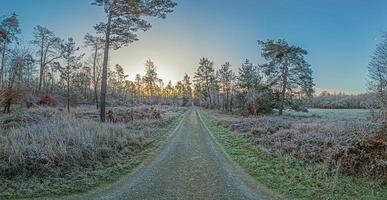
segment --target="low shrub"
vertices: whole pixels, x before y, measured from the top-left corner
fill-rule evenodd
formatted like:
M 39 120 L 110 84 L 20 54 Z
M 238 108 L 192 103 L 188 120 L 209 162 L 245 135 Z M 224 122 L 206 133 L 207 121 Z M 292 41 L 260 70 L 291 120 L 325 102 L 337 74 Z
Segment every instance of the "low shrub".
M 338 152 L 330 163 L 332 167 L 339 166 L 342 171 L 353 174 L 360 174 L 364 176 L 371 176 L 376 178 L 384 183 L 387 183 L 387 135 L 384 133 L 380 133 L 359 143 L 344 151 Z

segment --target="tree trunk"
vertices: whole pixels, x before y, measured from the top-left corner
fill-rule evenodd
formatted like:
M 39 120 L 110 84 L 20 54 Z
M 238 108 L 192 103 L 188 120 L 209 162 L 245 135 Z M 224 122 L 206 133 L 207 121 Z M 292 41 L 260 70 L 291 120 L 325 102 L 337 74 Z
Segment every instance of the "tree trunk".
M 207 80 L 207 90 L 209 101 L 209 102 L 205 102 L 208 104 L 207 107 L 210 108 L 212 107 L 212 102 L 211 93 L 210 89 L 208 85 L 209 85 Z M 207 99 L 205 100 L 207 101 Z
M 384 107 L 383 113 L 384 121 L 383 119 L 384 125 L 384 129 L 386 133 L 387 131 L 387 105 L 385 106 Z
M 220 103 L 220 95 L 221 94 L 217 93 L 217 103 L 216 108 L 219 109 Z
M 41 49 L 40 65 L 39 80 L 38 92 L 41 94 L 42 89 L 43 75 L 44 70 L 44 66 L 43 53 L 44 55 L 43 49 L 44 51 L 43 47 L 44 49 L 43 44 L 44 40 L 42 38 Z
M 47 79 L 47 70 L 44 70 L 43 73 L 43 77 L 42 90 L 42 94 L 45 95 L 46 95 L 46 91 L 47 85 L 46 83 Z
M 100 118 L 101 122 L 105 122 L 105 112 L 106 102 L 107 82 L 107 72 L 110 44 L 111 21 L 112 19 L 112 12 L 115 2 L 115 0 L 113 0 L 111 7 L 109 10 L 109 14 L 108 19 L 106 34 L 105 43 L 104 56 L 102 73 L 101 86 L 101 93 L 100 102 L 101 100 L 100 107 Z
M 281 93 L 279 109 L 279 115 L 282 115 L 283 113 L 284 108 L 284 104 L 286 92 L 286 90 L 288 82 L 288 72 L 289 74 L 288 67 L 288 58 L 285 58 L 285 60 L 283 72 L 282 89 Z
M 67 76 L 68 74 L 67 81 L 67 111 L 70 112 L 70 77 L 68 72 Z
M 2 50 L 2 60 L 1 64 L 0 81 L 1 88 L 3 88 L 4 78 L 5 68 L 6 54 L 5 56 L 6 52 L 7 40 L 4 40 L 4 42 Z
M 230 98 L 229 111 L 230 112 L 232 112 L 233 102 L 233 93 L 231 92 Z
M 97 87 L 98 83 L 97 85 L 96 69 L 96 64 L 98 49 L 96 46 L 95 50 L 93 62 L 93 79 L 94 91 L 94 95 L 96 107 L 97 109 L 99 108 L 98 101 Z
M 227 88 L 226 95 L 226 109 L 225 107 L 226 111 L 229 111 L 229 91 Z

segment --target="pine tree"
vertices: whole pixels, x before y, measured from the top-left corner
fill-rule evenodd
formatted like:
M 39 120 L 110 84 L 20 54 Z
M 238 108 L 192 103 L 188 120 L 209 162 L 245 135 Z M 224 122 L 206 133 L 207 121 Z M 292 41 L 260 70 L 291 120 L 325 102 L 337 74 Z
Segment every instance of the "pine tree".
M 237 80 L 238 80 L 238 88 L 243 91 L 247 92 L 253 90 L 258 90 L 262 88 L 261 85 L 262 77 L 260 74 L 259 69 L 255 66 L 247 59 L 246 59 L 244 63 L 241 66 L 241 68 L 239 68 Z
M 141 74 L 136 74 L 134 83 L 135 85 L 135 90 L 137 101 L 142 101 L 142 95 L 143 97 L 142 90 L 142 79 L 140 75 Z
M 144 89 L 148 98 L 148 103 L 154 103 L 157 92 L 158 86 L 157 84 L 161 81 L 160 80 L 156 71 L 156 67 L 153 62 L 154 61 L 148 60 L 145 65 L 146 69 L 146 73 L 143 78 Z
M 67 108 L 68 112 L 70 112 L 71 90 L 72 85 L 71 85 L 75 75 L 76 75 L 78 69 L 82 66 L 81 61 L 81 57 L 82 59 L 83 55 L 76 55 L 80 48 L 76 46 L 75 41 L 71 38 L 69 38 L 68 41 L 63 44 L 61 48 L 63 53 L 62 56 L 63 61 L 63 65 L 59 63 L 60 78 L 65 82 L 67 103 Z
M 201 60 L 200 58 L 199 66 L 196 71 L 194 77 L 195 86 L 198 93 L 198 94 L 202 96 L 200 97 L 206 101 L 206 107 L 212 107 L 214 102 L 213 103 L 214 99 L 212 92 L 214 88 L 216 78 L 215 77 L 215 71 L 213 67 L 213 62 L 212 62 L 207 58 L 202 58 Z
M 98 33 L 105 35 L 104 40 L 105 44 L 104 51 L 104 56 L 101 87 L 101 97 L 100 118 L 103 123 L 105 120 L 105 114 L 107 82 L 107 74 L 109 51 L 111 48 L 118 49 L 135 41 L 138 40 L 136 33 L 140 30 L 145 31 L 149 30 L 152 26 L 143 18 L 150 17 L 165 18 L 168 13 L 172 12 L 176 4 L 170 0 L 94 0 L 93 5 L 103 6 L 104 10 L 107 15 L 107 23 L 100 23 L 95 27 Z
M 171 81 L 169 81 L 167 85 L 163 90 L 163 95 L 165 98 L 165 102 L 168 104 L 174 103 L 174 99 L 175 95 L 176 92 L 174 87 L 173 86 Z
M 192 90 L 190 78 L 188 75 L 188 74 L 185 73 L 184 77 L 181 84 L 182 84 L 182 89 L 183 87 L 182 94 L 182 105 L 184 106 L 188 106 L 192 100 Z
M 220 85 L 220 89 L 223 94 L 223 107 L 222 105 L 223 110 L 230 111 L 231 109 L 231 105 L 232 85 L 235 78 L 235 76 L 231 69 L 231 64 L 228 62 L 227 62 L 221 66 L 217 73 L 217 77 L 219 78 Z
M 125 79 L 129 76 L 125 75 L 123 67 L 121 65 L 117 64 L 115 67 L 116 75 L 117 80 L 116 81 L 117 93 L 122 96 L 124 92 L 125 83 Z
M 136 86 L 134 82 L 133 81 L 125 80 L 124 86 L 125 90 L 125 94 L 129 96 L 130 98 L 130 105 L 133 106 L 135 101 L 134 100 L 135 96 L 136 98 Z
M 258 67 L 254 66 L 247 58 L 239 69 L 237 80 L 237 106 L 239 110 L 246 114 L 250 114 L 254 115 L 263 114 L 272 111 L 272 101 L 271 94 L 263 84 L 262 81 L 263 79 Z
M 269 62 L 261 66 L 265 75 L 267 76 L 268 85 L 276 91 L 279 97 L 278 103 L 279 115 L 282 115 L 285 107 L 285 102 L 290 108 L 294 108 L 292 100 L 296 97 L 300 100 L 311 97 L 314 91 L 314 86 L 311 66 L 305 61 L 305 55 L 307 55 L 307 51 L 298 46 L 290 46 L 286 41 L 282 40 L 276 41 L 272 40 L 265 41 L 258 41 L 258 43 L 261 47 L 261 55 Z

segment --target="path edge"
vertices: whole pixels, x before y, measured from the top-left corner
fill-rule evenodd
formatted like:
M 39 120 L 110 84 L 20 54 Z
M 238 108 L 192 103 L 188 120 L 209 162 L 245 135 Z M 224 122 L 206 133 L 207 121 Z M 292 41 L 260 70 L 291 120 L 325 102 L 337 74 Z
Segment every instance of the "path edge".
M 44 197 L 34 198 L 22 199 L 25 200 L 50 200 L 54 199 L 63 200 L 91 199 L 95 199 L 94 198 L 104 194 L 109 191 L 117 187 L 130 180 L 134 177 L 142 172 L 162 151 L 166 146 L 170 140 L 174 138 L 188 115 L 189 112 L 193 112 L 193 108 L 191 108 L 186 111 L 182 115 L 181 119 L 177 126 L 169 134 L 165 140 L 161 141 L 160 146 L 155 149 L 148 158 L 147 158 L 130 172 L 124 175 L 115 181 L 106 184 L 88 191 L 81 193 L 62 196 L 50 196 Z
M 200 121 L 207 132 L 210 136 L 214 143 L 218 146 L 220 150 L 224 155 L 227 160 L 233 169 L 237 171 L 237 172 L 243 176 L 240 178 L 255 189 L 260 192 L 262 192 L 270 198 L 275 199 L 284 199 L 282 196 L 276 193 L 256 180 L 249 174 L 237 163 L 231 158 L 224 148 L 218 141 L 214 135 L 209 129 L 207 125 L 204 121 L 199 110 L 200 109 L 195 109 L 195 111 L 199 117 Z

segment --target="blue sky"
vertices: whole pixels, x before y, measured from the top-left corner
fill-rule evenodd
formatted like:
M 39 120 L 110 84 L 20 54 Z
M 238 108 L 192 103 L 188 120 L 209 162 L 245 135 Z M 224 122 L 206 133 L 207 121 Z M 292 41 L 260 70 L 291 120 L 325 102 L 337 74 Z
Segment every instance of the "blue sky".
M 368 1 L 362 0 L 210 0 L 180 0 L 175 12 L 169 15 L 166 20 L 152 19 L 153 28 L 148 32 L 140 34 L 140 41 L 112 53 L 111 60 L 112 65 L 118 63 L 124 66 L 126 72 L 133 78 L 135 74 L 144 72 L 143 65 L 147 59 L 152 59 L 156 63 L 161 78 L 176 81 L 182 79 L 184 71 L 192 75 L 197 67 L 199 59 L 204 56 L 213 60 L 217 68 L 226 61 L 230 61 L 236 71 L 244 59 L 248 58 L 256 64 L 263 63 L 256 40 L 277 39 L 286 39 L 289 43 L 303 47 L 309 52 L 307 59 L 313 68 L 317 90 L 325 89 L 355 93 L 365 92 L 366 88 L 367 66 L 370 57 L 383 31 L 387 31 L 387 1 L 377 0 Z M 91 0 L 0 0 L 0 16 L 7 15 L 14 11 L 20 16 L 24 40 L 29 41 L 32 37 L 32 30 L 35 25 L 44 25 L 51 29 L 62 38 L 73 37 L 80 42 L 87 32 L 93 32 L 92 26 L 105 18 L 101 9 L 90 5 Z

